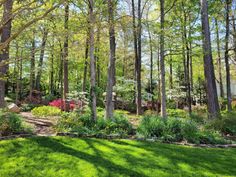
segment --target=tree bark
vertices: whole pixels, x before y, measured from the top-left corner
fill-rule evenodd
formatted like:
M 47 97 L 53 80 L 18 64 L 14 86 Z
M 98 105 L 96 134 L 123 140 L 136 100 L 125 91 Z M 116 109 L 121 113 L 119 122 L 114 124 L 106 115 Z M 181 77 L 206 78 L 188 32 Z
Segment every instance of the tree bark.
M 86 92 L 86 88 L 87 74 L 88 63 L 88 59 L 89 45 L 89 34 L 88 34 L 86 39 L 85 54 L 84 69 L 83 77 L 82 90 L 84 92 Z
M 64 46 L 63 55 L 63 63 L 64 73 L 63 71 L 64 75 L 64 86 L 63 95 L 63 99 L 65 102 L 64 109 L 65 111 L 69 111 L 69 103 L 67 99 L 69 91 L 68 73 L 68 48 L 69 38 L 68 29 L 69 13 L 69 3 L 70 2 L 66 1 L 65 8 L 65 17 L 64 28 L 66 33 L 65 36 Z
M 206 87 L 207 95 L 209 118 L 214 118 L 218 116 L 220 113 L 219 105 L 218 101 L 216 85 L 215 78 L 214 67 L 212 57 L 211 41 L 210 34 L 209 22 L 208 15 L 208 5 L 207 0 L 200 0 L 201 7 L 201 11 L 202 31 L 203 43 L 204 63 L 204 68 Z
M 164 25 L 165 21 L 165 17 L 164 6 L 165 0 L 160 0 L 160 6 L 161 26 L 160 43 L 160 67 L 161 89 L 161 115 L 164 119 L 165 118 L 167 117 L 166 108 L 166 92 L 165 75 L 165 57 L 164 34 L 165 27 Z
M 42 71 L 43 67 L 43 63 L 44 57 L 45 49 L 47 38 L 48 33 L 47 29 L 44 29 L 43 34 L 42 42 L 41 46 L 40 59 L 39 57 L 38 72 L 36 78 L 35 89 L 39 91 L 40 91 L 40 86 Z
M 113 95 L 113 87 L 115 84 L 115 62 L 116 58 L 115 54 L 116 50 L 115 32 L 114 25 L 114 9 L 115 3 L 114 5 L 114 0 L 108 0 L 108 8 L 109 24 L 109 28 L 110 46 L 110 56 L 108 70 L 107 91 L 106 89 L 106 118 L 109 119 L 113 119 L 114 104 Z
M 226 0 L 226 26 L 225 43 L 225 61 L 226 77 L 227 99 L 227 105 L 228 111 L 232 111 L 232 103 L 231 86 L 230 70 L 229 59 L 229 35 L 230 31 L 229 27 L 230 29 L 229 22 L 229 18 L 230 2 L 231 4 L 230 0 Z
M 8 70 L 8 64 L 3 65 L 5 66 L 0 67 L 0 108 L 4 107 L 5 105 L 5 99 L 4 101 L 5 95 L 5 82 L 6 82 L 4 77 L 5 77 Z M 3 13 L 2 20 L 3 22 L 7 20 L 11 17 L 12 13 L 13 0 L 8 0 L 4 2 L 3 7 Z M 12 21 L 10 20 L 9 20 L 2 29 L 1 38 L 1 44 L 4 43 L 10 38 L 11 34 Z M 9 60 L 9 45 L 7 45 L 7 47 L 0 51 L 0 63 L 3 63 Z
M 218 21 L 219 20 L 215 19 L 216 33 L 217 46 L 217 50 L 218 60 L 217 58 L 218 70 L 219 80 L 220 94 L 221 98 L 224 98 L 224 91 L 223 86 L 222 75 L 221 56 L 220 45 L 219 30 Z
M 90 45 L 90 95 L 91 99 L 90 103 L 91 109 L 91 116 L 94 121 L 98 120 L 97 119 L 96 102 L 97 102 L 96 95 L 96 63 L 94 53 L 94 27 L 95 23 L 94 10 L 94 0 L 89 0 L 89 31 L 90 41 L 89 39 Z
M 31 44 L 32 45 L 31 48 L 31 55 L 30 70 L 30 96 L 29 94 L 30 98 L 30 101 L 32 101 L 32 96 L 34 95 L 32 95 L 35 88 L 35 53 L 36 49 L 35 42 L 35 35 L 33 31 L 33 38 Z

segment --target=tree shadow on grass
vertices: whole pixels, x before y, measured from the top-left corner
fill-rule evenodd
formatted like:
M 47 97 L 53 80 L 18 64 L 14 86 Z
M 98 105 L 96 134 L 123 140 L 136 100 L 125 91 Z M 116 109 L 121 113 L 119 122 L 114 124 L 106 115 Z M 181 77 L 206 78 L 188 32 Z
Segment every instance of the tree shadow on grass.
M 101 155 L 97 154 L 93 155 L 83 152 L 76 150 L 67 146 L 63 145 L 60 141 L 53 138 L 43 137 L 44 138 L 39 137 L 38 138 L 34 138 L 30 140 L 37 142 L 38 145 L 52 150 L 53 152 L 57 152 L 73 156 L 79 159 L 84 160 L 92 164 L 96 167 L 101 167 L 107 170 L 110 174 L 126 176 L 135 176 L 140 177 L 138 176 L 146 177 L 146 175 L 130 169 L 124 167 L 113 162 L 103 158 Z
M 236 169 L 233 164 L 236 164 L 236 149 L 230 149 L 208 148 L 201 148 L 181 146 L 168 144 L 155 143 L 151 142 L 139 141 L 136 143 L 131 142 L 122 140 L 112 140 L 112 142 L 118 145 L 125 146 L 131 146 L 135 148 L 139 148 L 144 149 L 151 152 L 155 155 L 164 157 L 170 160 L 170 161 L 177 170 L 182 170 L 178 168 L 180 164 L 187 164 L 194 169 L 202 169 L 199 171 L 208 171 L 214 174 L 220 175 L 220 176 L 224 175 L 235 176 L 236 174 Z

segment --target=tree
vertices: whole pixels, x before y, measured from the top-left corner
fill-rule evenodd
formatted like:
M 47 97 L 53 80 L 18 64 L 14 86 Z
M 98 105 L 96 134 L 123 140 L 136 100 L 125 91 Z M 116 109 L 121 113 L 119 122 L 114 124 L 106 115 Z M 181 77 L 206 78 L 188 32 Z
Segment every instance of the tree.
M 204 69 L 206 86 L 207 94 L 208 108 L 209 116 L 212 118 L 218 116 L 220 111 L 219 106 L 217 94 L 215 79 L 214 67 L 212 57 L 211 41 L 210 34 L 209 22 L 208 15 L 208 5 L 207 0 L 200 0 L 201 8 L 201 12 L 202 32 L 203 51 L 204 55 Z
M 67 100 L 67 98 L 69 91 L 68 74 L 68 46 L 69 38 L 68 29 L 69 13 L 69 3 L 67 0 L 65 3 L 65 20 L 64 24 L 65 34 L 64 44 L 63 53 L 63 58 L 64 78 L 64 86 L 63 95 L 63 99 L 65 102 L 64 109 L 65 111 L 69 111 L 69 104 Z
M 94 10 L 94 2 L 93 0 L 89 0 L 89 33 L 90 39 L 89 37 L 90 49 L 90 95 L 91 99 L 90 103 L 91 109 L 92 114 L 91 115 L 93 120 L 95 121 L 97 120 L 96 105 L 97 100 L 96 99 L 96 63 L 94 55 L 94 27 L 95 23 Z
M 35 89 L 39 91 L 40 91 L 40 86 L 42 71 L 44 56 L 46 44 L 48 33 L 47 29 L 43 29 L 43 35 L 41 47 L 40 58 L 39 57 L 38 72 L 36 78 L 36 84 L 35 88 L 36 87 Z
M 221 98 L 224 98 L 224 91 L 223 87 L 222 74 L 222 70 L 221 57 L 220 44 L 219 29 L 218 21 L 219 20 L 215 19 L 216 32 L 217 48 L 217 54 L 218 58 L 217 60 L 218 68 L 219 82 L 220 90 L 220 94 Z
M 12 12 L 13 0 L 6 0 L 3 5 L 4 7 L 4 9 L 2 19 L 3 22 L 6 22 L 4 26 L 2 27 L 1 36 L 1 44 L 5 43 L 10 37 L 11 35 L 12 20 L 9 18 L 12 16 Z M 8 69 L 8 64 L 7 64 L 3 66 L 0 66 L 0 108 L 4 107 L 5 105 L 5 99 L 4 101 L 5 95 L 5 74 L 7 73 Z M 1 63 L 8 60 L 9 58 L 9 45 L 5 45 L 7 46 L 1 51 L 0 56 L 0 63 Z
M 226 82 L 227 98 L 227 105 L 228 111 L 232 111 L 232 104 L 231 87 L 230 70 L 229 61 L 229 36 L 230 32 L 229 19 L 229 13 L 231 1 L 230 3 L 231 0 L 226 0 L 226 26 L 225 43 L 225 61 L 226 77 Z
M 115 84 L 115 59 L 116 45 L 115 38 L 114 19 L 114 5 L 115 5 L 113 0 L 108 0 L 108 8 L 109 28 L 110 46 L 110 53 L 108 71 L 107 89 L 106 94 L 106 119 L 113 118 L 114 103 L 113 96 L 113 87 Z
M 160 0 L 160 12 L 161 22 L 160 20 L 161 25 L 160 42 L 160 69 L 161 91 L 161 115 L 164 119 L 165 118 L 167 117 L 166 108 L 166 93 L 165 76 L 165 48 L 164 44 L 165 40 L 164 35 L 165 26 L 164 25 L 165 21 L 165 17 L 164 6 L 165 0 Z

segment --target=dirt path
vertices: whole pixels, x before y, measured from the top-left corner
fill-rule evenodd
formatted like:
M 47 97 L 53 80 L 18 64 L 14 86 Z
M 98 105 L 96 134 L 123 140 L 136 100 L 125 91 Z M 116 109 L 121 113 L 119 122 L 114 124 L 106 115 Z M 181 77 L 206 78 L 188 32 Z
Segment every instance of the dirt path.
M 33 127 L 34 130 L 33 130 L 36 135 L 41 136 L 55 136 L 56 134 L 56 133 L 53 127 L 56 123 L 56 117 L 48 119 L 47 118 L 43 119 L 33 116 L 31 112 L 20 112 L 21 116 L 24 118 L 24 122 L 29 125 Z

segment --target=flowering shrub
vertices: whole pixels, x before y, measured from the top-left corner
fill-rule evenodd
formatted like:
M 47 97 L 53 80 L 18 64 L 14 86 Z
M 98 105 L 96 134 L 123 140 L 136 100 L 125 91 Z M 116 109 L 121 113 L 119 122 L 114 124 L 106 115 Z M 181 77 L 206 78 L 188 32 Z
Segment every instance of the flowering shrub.
M 49 103 L 50 106 L 56 107 L 60 109 L 62 108 L 63 110 L 65 106 L 65 100 L 60 99 L 56 99 L 58 100 L 55 100 Z M 69 102 L 69 106 L 70 110 L 74 110 L 76 108 L 81 108 L 82 106 L 82 102 L 80 101 L 79 100 L 76 105 L 76 102 L 72 100 L 72 101 Z

